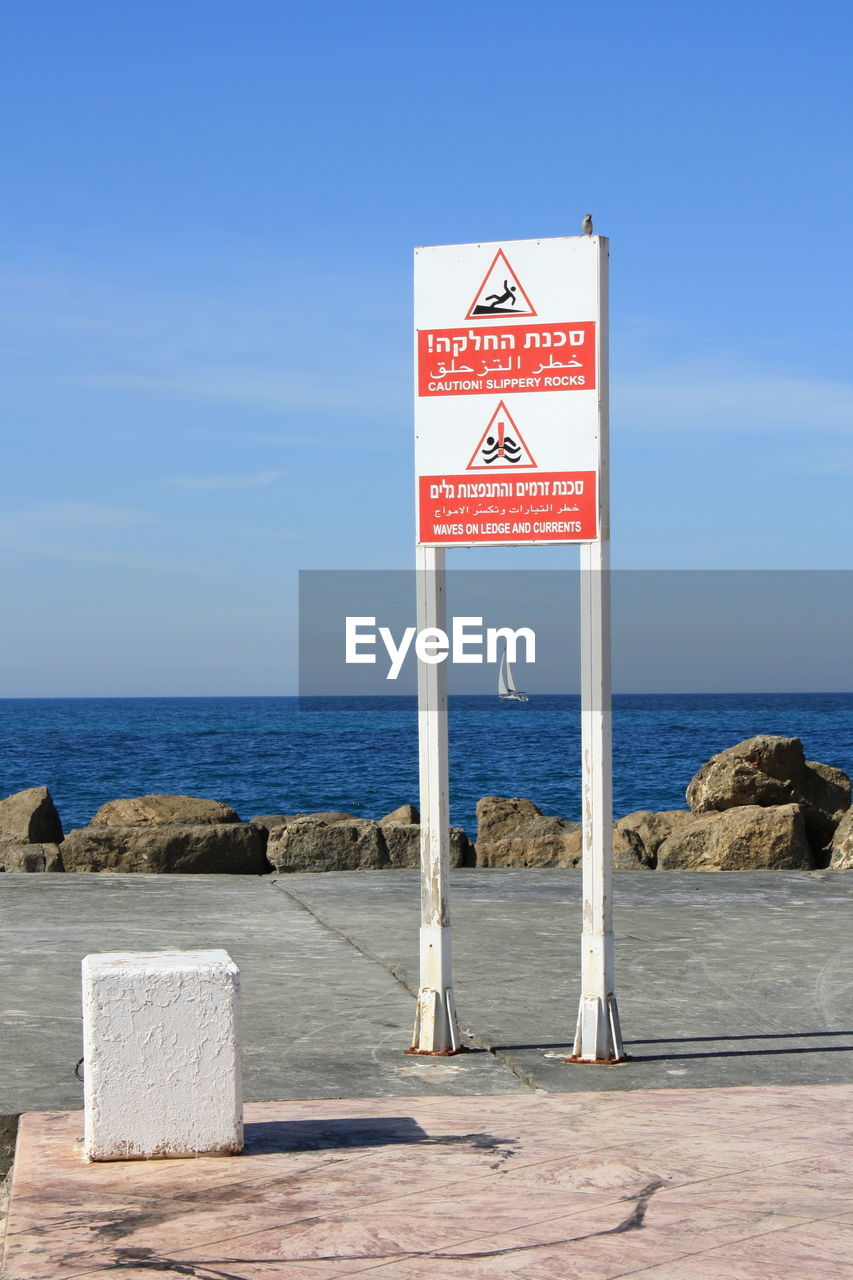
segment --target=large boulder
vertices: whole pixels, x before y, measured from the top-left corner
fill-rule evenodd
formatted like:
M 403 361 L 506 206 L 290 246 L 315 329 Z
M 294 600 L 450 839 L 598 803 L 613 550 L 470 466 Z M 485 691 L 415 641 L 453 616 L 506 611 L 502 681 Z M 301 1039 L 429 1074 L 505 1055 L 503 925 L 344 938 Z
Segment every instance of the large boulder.
M 421 829 L 419 823 L 390 823 L 383 819 L 379 823 L 380 833 L 388 854 L 390 866 L 394 868 L 416 868 L 420 866 L 420 835 Z M 476 866 L 476 853 L 463 828 L 451 827 L 449 831 L 449 863 L 451 867 Z
M 523 798 L 485 797 L 478 802 L 477 865 L 487 867 L 576 867 L 582 862 L 583 848 L 582 824 L 554 815 L 544 815 L 533 802 Z M 655 862 L 647 853 L 641 837 L 629 824 L 615 824 L 612 837 L 613 865 L 615 869 L 641 870 L 653 867 Z
M 406 821 L 413 812 L 417 818 L 417 808 L 406 805 L 376 822 L 347 813 L 327 812 L 293 815 L 262 815 L 252 820 L 263 824 L 269 832 L 267 856 L 274 869 L 279 872 L 414 868 L 420 866 L 420 827 L 417 821 Z M 474 848 L 461 828 L 450 828 L 449 860 L 452 867 L 476 865 Z
M 216 823 L 157 825 L 92 825 L 70 831 L 62 845 L 62 859 L 67 872 L 208 873 L 264 875 L 270 871 L 265 854 L 267 835 L 265 829 L 252 823 Z
M 806 761 L 801 741 L 794 737 L 759 735 L 720 752 L 703 765 L 688 785 L 686 797 L 691 810 L 696 814 L 727 810 L 735 807 L 756 805 L 770 807 L 798 804 L 802 809 L 809 841 L 815 853 L 827 848 L 837 825 L 851 804 L 851 781 L 842 770 L 815 762 Z
M 525 798 L 487 796 L 479 800 L 476 807 L 477 821 L 477 844 L 485 844 L 504 839 L 532 838 L 544 835 L 555 834 L 578 825 L 560 817 L 544 815 L 535 803 Z
M 253 816 L 250 820 L 251 824 L 262 826 L 270 833 L 275 829 L 283 826 L 294 819 L 294 817 L 302 815 L 268 814 Z
M 634 847 L 625 843 L 629 832 L 639 840 L 641 847 L 640 862 L 647 867 L 655 868 L 657 864 L 657 852 L 661 843 L 678 828 L 696 820 L 695 815 L 686 810 L 658 811 L 640 810 L 627 814 L 615 823 L 613 841 L 615 867 L 617 855 L 626 859 L 636 855 Z M 629 860 L 625 865 L 631 865 Z
M 64 868 L 59 846 L 54 843 L 19 843 L 6 845 L 4 853 L 5 871 L 10 873 L 19 872 L 31 873 L 40 872 L 62 872 Z
M 484 867 L 531 866 L 538 867 L 573 867 L 580 862 L 582 855 L 582 825 L 557 816 L 544 815 L 532 801 L 523 798 L 491 797 L 481 798 L 476 805 L 478 828 L 476 846 L 477 865 Z
M 529 837 L 512 837 L 477 845 L 478 857 L 477 865 L 495 867 L 578 867 L 583 861 L 583 837 L 582 824 L 567 822 L 565 827 L 553 833 Z M 640 835 L 629 826 L 621 826 L 617 823 L 612 828 L 612 865 L 615 870 L 649 870 L 655 867 L 657 858 L 649 855 Z
M 797 802 L 802 806 L 806 823 L 815 851 L 829 850 L 837 826 L 850 809 L 853 790 L 850 777 L 840 768 L 813 761 L 805 761 L 807 773 L 800 787 L 800 798 Z
M 420 815 L 416 806 L 406 803 L 383 817 L 379 821 L 379 825 L 383 827 L 387 825 L 403 825 L 418 824 L 420 821 Z
M 575 823 L 572 830 L 532 837 L 510 837 L 476 844 L 476 866 L 481 867 L 577 867 L 582 860 L 582 832 L 580 823 Z
M 241 822 L 235 810 L 222 802 L 183 795 L 152 794 L 136 797 L 119 799 L 102 805 L 91 820 L 90 826 L 157 826 L 178 824 L 201 825 L 215 825 Z
M 711 812 L 680 826 L 659 845 L 657 852 L 657 870 L 698 870 L 721 871 L 778 869 L 783 870 L 806 870 L 814 865 L 812 852 L 807 839 L 803 811 L 798 804 L 768 807 L 753 805 L 741 806 L 721 812 Z
M 390 865 L 395 868 L 418 868 L 420 864 L 420 816 L 418 808 L 411 804 L 404 804 L 377 821 L 388 853 Z M 449 863 L 451 867 L 476 866 L 475 846 L 470 842 L 464 829 L 452 826 L 449 830 Z
M 268 861 L 277 872 L 352 870 L 377 869 L 390 866 L 390 859 L 378 824 L 370 820 L 341 814 L 313 814 L 290 818 L 283 826 L 270 828 L 267 850 Z
M 831 857 L 829 865 L 832 870 L 853 869 L 853 810 L 849 810 L 841 820 L 835 831 L 831 847 Z
M 656 860 L 649 857 L 642 839 L 636 831 L 629 827 L 620 827 L 618 823 L 613 825 L 612 834 L 612 865 L 615 870 L 652 870 L 656 864 Z
M 356 815 L 348 812 L 336 811 L 323 811 L 311 812 L 299 811 L 292 814 L 277 813 L 253 816 L 250 821 L 265 828 L 270 835 L 278 834 L 285 827 L 298 820 L 306 818 L 315 818 L 331 824 L 363 821 Z
M 252 817 L 250 821 L 265 828 L 270 835 L 276 834 L 289 824 L 299 819 L 307 817 L 316 817 L 330 823 L 357 821 L 356 815 L 335 811 L 312 813 L 299 812 L 295 814 L 269 814 Z
M 15 793 L 0 801 L 0 846 L 23 843 L 42 843 L 59 844 L 63 838 L 62 824 L 47 787 L 34 787 Z

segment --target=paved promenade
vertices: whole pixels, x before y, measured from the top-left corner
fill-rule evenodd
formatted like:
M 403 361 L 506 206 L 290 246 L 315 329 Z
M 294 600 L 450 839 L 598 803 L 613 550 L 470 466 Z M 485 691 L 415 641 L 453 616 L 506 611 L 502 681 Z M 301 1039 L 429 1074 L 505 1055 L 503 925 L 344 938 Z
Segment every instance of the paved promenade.
M 186 1276 L 204 1280 L 313 1280 L 317 1277 L 374 1276 L 389 1280 L 594 1280 L 625 1276 L 654 1280 L 843 1280 L 853 1253 L 853 1186 L 850 1178 L 849 1087 L 825 1085 L 817 1088 L 636 1091 L 509 1096 L 334 1099 L 248 1105 L 246 1154 L 230 1158 L 85 1165 L 79 1155 L 80 1113 L 25 1116 L 16 1170 L 7 1249 L 7 1280 L 134 1280 Z
M 5 1263 L 7 1280 L 156 1275 L 238 1280 L 379 1273 L 389 1277 L 521 1277 L 562 1280 L 638 1275 L 670 1280 L 842 1276 L 853 1247 L 853 1211 L 848 1120 L 853 1100 L 853 877 L 847 873 L 618 874 L 616 880 L 617 989 L 629 1063 L 613 1067 L 567 1066 L 579 994 L 580 875 L 570 871 L 459 871 L 451 877 L 457 999 L 471 1052 L 451 1059 L 406 1058 L 417 980 L 418 879 L 414 873 L 346 873 L 278 878 L 0 875 L 0 1020 L 0 1112 L 51 1112 L 24 1118 L 16 1165 Z M 73 1071 L 81 1049 L 80 961 L 89 951 L 225 946 L 242 970 L 248 1153 L 231 1159 L 84 1165 L 79 1158 L 82 1093 Z
M 248 1100 L 473 1093 L 828 1083 L 853 1080 L 853 875 L 846 873 L 620 873 L 614 878 L 617 987 L 624 1039 L 633 1061 L 617 1067 L 567 1067 L 579 999 L 581 879 L 576 871 L 458 871 L 450 877 L 456 988 L 460 1019 L 476 1052 L 441 1063 L 400 1056 L 411 1037 L 417 981 L 418 879 L 414 872 L 304 874 L 284 877 L 0 875 L 0 1113 L 82 1106 L 82 1091 L 73 1070 L 82 1053 L 80 963 L 87 952 L 222 946 L 241 970 L 246 1094 Z

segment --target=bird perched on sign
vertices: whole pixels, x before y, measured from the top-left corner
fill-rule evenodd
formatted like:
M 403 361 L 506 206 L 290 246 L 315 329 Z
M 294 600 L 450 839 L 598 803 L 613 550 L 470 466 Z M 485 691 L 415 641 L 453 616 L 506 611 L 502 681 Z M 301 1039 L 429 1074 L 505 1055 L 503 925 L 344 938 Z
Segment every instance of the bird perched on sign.
M 590 236 L 593 234 L 593 229 L 592 214 L 586 214 L 583 220 L 582 229 L 583 234 Z

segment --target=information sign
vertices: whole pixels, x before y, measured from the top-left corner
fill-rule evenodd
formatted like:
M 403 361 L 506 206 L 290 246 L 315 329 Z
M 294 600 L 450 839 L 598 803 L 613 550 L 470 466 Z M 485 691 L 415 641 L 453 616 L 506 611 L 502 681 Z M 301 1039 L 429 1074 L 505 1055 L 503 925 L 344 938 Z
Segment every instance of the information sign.
M 415 392 L 418 631 L 445 631 L 445 547 L 580 543 L 581 611 L 581 711 L 583 846 L 583 914 L 581 992 L 572 1062 L 616 1062 L 625 1058 L 614 989 L 611 829 L 612 824 L 609 541 L 607 311 L 608 241 L 592 234 L 589 214 L 578 237 L 422 248 L 415 251 Z M 449 907 L 449 798 L 446 664 L 420 662 L 418 699 L 421 814 L 421 879 L 420 986 L 411 1053 L 456 1053 L 462 1048 L 452 986 L 452 955 Z
M 425 547 L 593 542 L 598 538 L 598 492 L 600 459 L 599 398 L 602 333 L 598 236 L 420 248 L 415 251 L 416 406 L 415 410 L 418 542 Z

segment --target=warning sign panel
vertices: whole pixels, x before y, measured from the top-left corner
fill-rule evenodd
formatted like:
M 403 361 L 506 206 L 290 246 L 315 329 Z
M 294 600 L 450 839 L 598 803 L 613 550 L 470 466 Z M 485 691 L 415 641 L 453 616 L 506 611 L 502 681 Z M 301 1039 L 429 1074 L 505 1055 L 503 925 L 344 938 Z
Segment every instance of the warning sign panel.
M 579 321 L 554 324 L 527 324 L 503 327 L 426 330 L 418 332 L 418 395 L 423 396 L 469 395 L 512 391 L 535 392 L 591 390 L 595 388 L 595 324 Z
M 485 480 L 466 475 L 421 476 L 419 480 L 419 541 L 425 545 L 470 545 L 480 543 L 524 544 L 530 542 L 593 541 L 597 536 L 597 500 L 595 472 L 561 473 L 539 473 L 534 477 L 518 478 L 502 475 Z
M 550 240 L 432 247 L 415 250 L 415 455 L 418 503 L 417 538 L 422 545 L 457 546 L 587 542 L 599 538 L 599 471 L 603 406 L 599 402 L 606 345 L 600 302 L 605 285 L 601 237 L 584 235 Z
M 505 404 L 501 401 L 489 421 L 467 466 L 467 470 L 496 470 L 508 466 L 514 469 L 536 466 L 523 438 Z
M 497 252 L 481 285 L 477 292 L 465 318 L 472 319 L 505 315 L 526 316 L 535 316 L 536 312 L 502 249 Z

